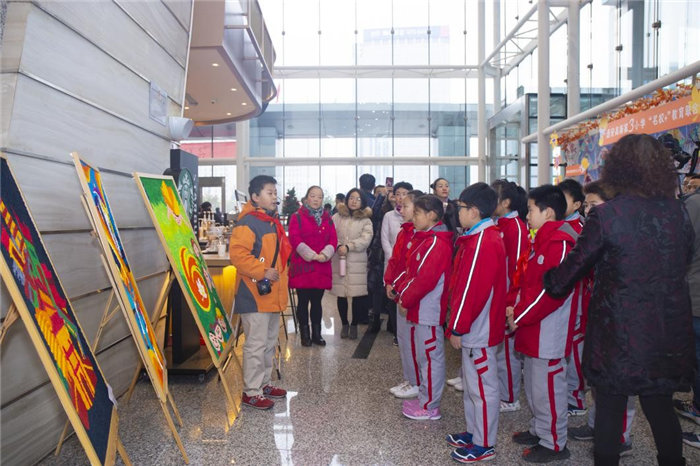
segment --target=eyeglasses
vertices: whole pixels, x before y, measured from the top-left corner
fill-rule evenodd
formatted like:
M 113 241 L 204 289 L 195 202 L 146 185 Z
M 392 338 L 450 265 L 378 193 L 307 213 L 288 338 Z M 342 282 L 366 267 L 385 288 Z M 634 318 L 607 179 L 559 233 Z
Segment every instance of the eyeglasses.
M 460 209 L 469 209 L 473 207 L 474 206 L 470 206 L 457 204 L 456 206 L 458 213 Z

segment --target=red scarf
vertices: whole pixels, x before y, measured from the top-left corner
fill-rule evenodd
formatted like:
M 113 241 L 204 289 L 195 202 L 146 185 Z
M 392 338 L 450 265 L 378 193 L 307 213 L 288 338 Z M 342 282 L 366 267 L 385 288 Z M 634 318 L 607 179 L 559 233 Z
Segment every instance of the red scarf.
M 258 209 L 254 209 L 246 214 L 251 215 L 265 222 L 271 222 L 275 223 L 277 233 L 278 241 L 280 241 L 279 253 L 279 262 L 282 266 L 281 270 L 284 271 L 288 263 L 288 260 L 292 251 L 292 246 L 277 215 L 273 217 Z

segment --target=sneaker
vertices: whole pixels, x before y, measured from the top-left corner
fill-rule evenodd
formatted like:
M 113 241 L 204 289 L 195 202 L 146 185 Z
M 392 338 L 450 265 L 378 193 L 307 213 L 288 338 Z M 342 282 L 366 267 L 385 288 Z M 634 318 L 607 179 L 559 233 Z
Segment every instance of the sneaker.
M 401 399 L 408 399 L 417 397 L 419 392 L 419 386 L 413 386 L 408 383 L 400 389 L 399 389 L 394 392 L 394 396 Z
M 589 425 L 585 424 L 578 427 L 568 427 L 568 437 L 571 439 L 581 441 L 592 441 L 594 438 L 594 430 Z
M 682 440 L 685 444 L 698 448 L 700 448 L 700 434 L 693 433 L 687 432 L 683 432 L 682 435 Z
M 409 385 L 409 383 L 408 381 L 404 381 L 399 384 L 389 389 L 392 394 L 396 394 L 397 390 L 398 391 L 407 385 Z
M 546 463 L 568 459 L 570 456 L 569 450 L 565 447 L 563 450 L 555 451 L 538 444 L 530 448 L 525 449 L 523 452 L 522 457 L 524 461 L 528 462 L 541 464 L 542 463 Z
M 342 324 L 341 332 L 340 337 L 343 339 L 348 338 L 349 332 L 349 324 Z
M 393 346 L 399 346 L 397 337 L 393 337 Z
M 528 431 L 523 431 L 521 432 L 517 432 L 512 435 L 512 438 L 514 442 L 522 445 L 531 446 L 539 444 L 540 439 L 537 435 L 532 434 Z
M 471 447 L 472 443 L 473 434 L 465 431 L 465 432 L 453 434 L 446 435 L 446 442 L 451 446 L 459 448 L 464 447 Z
M 519 400 L 514 401 L 516 402 L 511 403 L 504 401 L 500 401 L 500 412 L 512 412 L 517 411 L 521 409 L 521 406 Z
M 577 407 L 573 405 L 569 404 L 568 407 L 568 416 L 581 416 L 586 414 L 587 410 L 586 408 L 582 409 L 580 409 Z
M 471 463 L 481 461 L 488 461 L 495 458 L 495 451 L 494 447 L 484 447 L 476 445 L 471 445 L 470 447 L 456 448 L 451 454 L 452 459 L 461 463 Z
M 446 380 L 446 384 L 450 386 L 454 386 L 458 383 L 461 383 L 462 380 L 461 375 L 460 377 L 456 377 L 451 379 Z
M 700 411 L 697 409 L 692 401 L 673 400 L 674 409 L 680 416 L 684 417 L 693 421 L 697 424 L 700 424 Z
M 416 420 L 437 420 L 441 419 L 440 408 L 427 409 L 423 409 L 418 401 L 419 400 L 407 400 L 403 402 L 403 407 L 402 412 L 405 417 Z
M 454 385 L 454 388 L 458 391 L 463 392 L 464 390 L 464 388 L 462 380 L 460 378 L 459 382 Z
M 267 385 L 262 388 L 263 396 L 270 398 L 285 398 L 287 394 L 287 391 L 283 389 L 271 385 Z
M 244 393 L 242 395 L 242 404 L 246 405 L 259 410 L 268 410 L 274 407 L 274 402 L 262 395 L 252 396 L 254 397 L 250 397 Z

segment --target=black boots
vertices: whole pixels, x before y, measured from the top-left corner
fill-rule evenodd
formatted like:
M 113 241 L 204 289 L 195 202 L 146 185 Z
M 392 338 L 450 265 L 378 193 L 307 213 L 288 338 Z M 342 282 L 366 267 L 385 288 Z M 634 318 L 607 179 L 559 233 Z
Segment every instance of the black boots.
M 312 337 L 311 341 L 315 344 L 321 346 L 325 346 L 326 344 L 325 340 L 322 338 L 321 333 L 321 325 L 320 323 L 318 324 L 312 324 Z M 307 330 L 308 332 L 308 328 L 307 326 Z M 309 343 L 310 347 L 311 343 Z
M 301 345 L 307 347 L 311 346 L 312 345 L 312 341 L 310 335 L 310 330 L 308 325 L 302 325 L 300 327 Z
M 369 327 L 368 329 L 370 333 L 377 333 L 380 331 L 382 322 L 380 314 L 376 313 L 370 316 L 369 321 Z

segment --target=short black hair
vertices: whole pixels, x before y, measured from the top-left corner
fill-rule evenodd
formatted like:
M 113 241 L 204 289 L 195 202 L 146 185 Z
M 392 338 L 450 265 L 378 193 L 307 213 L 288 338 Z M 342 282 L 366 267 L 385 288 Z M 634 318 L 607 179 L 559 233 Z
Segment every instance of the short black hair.
M 341 202 L 345 201 L 345 194 L 341 193 L 337 193 L 335 197 L 336 202 L 337 201 L 341 201 Z
M 411 199 L 412 202 L 419 197 L 425 195 L 425 193 L 419 190 L 410 190 L 407 194 L 406 196 Z
M 589 195 L 587 194 L 597 195 L 604 201 L 608 201 L 612 198 L 610 194 L 609 190 L 601 180 L 597 180 L 586 184 L 583 188 L 584 194 Z
M 567 202 L 563 192 L 558 186 L 554 186 L 550 184 L 546 184 L 530 190 L 528 195 L 528 199 L 532 199 L 537 207 L 542 211 L 546 210 L 546 208 L 552 208 L 555 213 L 556 220 L 563 220 L 565 216 L 567 208 Z
M 251 198 L 253 194 L 260 195 L 261 191 L 263 190 L 265 185 L 270 184 L 277 185 L 277 181 L 274 177 L 267 175 L 259 175 L 250 180 L 248 191 Z
M 571 178 L 567 178 L 559 183 L 557 186 L 565 193 L 567 193 L 570 195 L 574 202 L 584 202 L 585 198 L 583 191 L 583 186 L 577 181 Z
M 483 182 L 478 182 L 469 186 L 463 190 L 459 197 L 459 201 L 465 204 L 469 207 L 476 207 L 479 211 L 481 219 L 491 217 L 498 203 L 498 196 L 495 190 L 487 184 Z
M 370 174 L 366 173 L 362 175 L 361 175 L 359 179 L 360 188 L 364 191 L 371 191 L 375 186 L 376 180 L 374 176 Z
M 414 209 L 418 209 L 422 210 L 426 212 L 435 212 L 437 216 L 438 221 L 442 220 L 444 215 L 444 211 L 443 202 L 436 196 L 431 194 L 427 194 L 419 197 L 414 200 Z
M 377 185 L 374 187 L 373 194 L 376 194 L 377 190 L 382 188 L 386 188 L 386 186 L 384 185 Z
M 399 189 L 406 189 L 407 191 L 411 191 L 414 189 L 413 188 L 412 184 L 404 181 L 402 181 L 395 184 L 394 185 L 393 189 L 394 193 Z
M 329 203 L 325 203 L 323 207 L 325 211 L 326 210 L 330 210 L 332 209 L 332 205 Z

